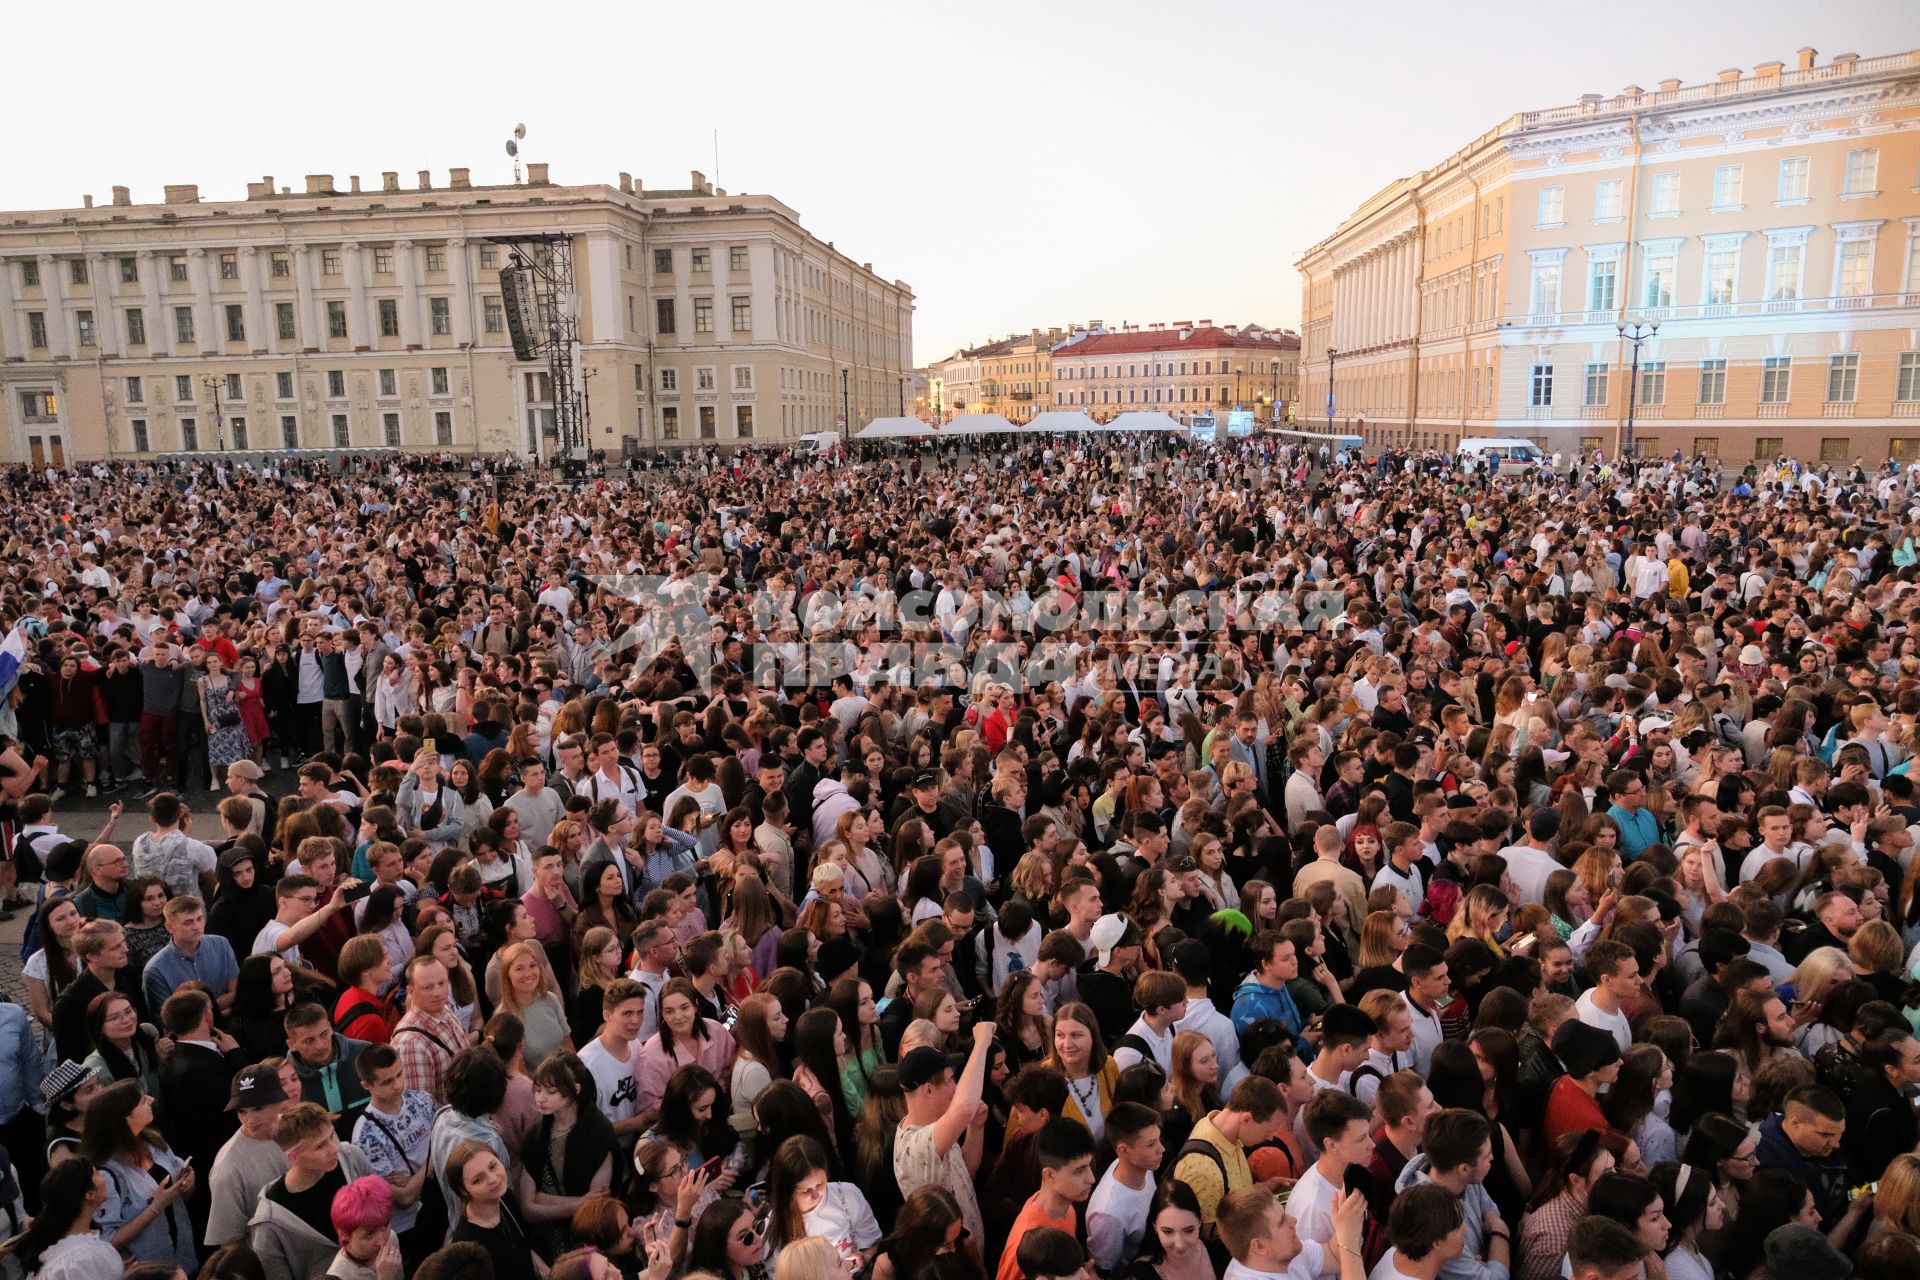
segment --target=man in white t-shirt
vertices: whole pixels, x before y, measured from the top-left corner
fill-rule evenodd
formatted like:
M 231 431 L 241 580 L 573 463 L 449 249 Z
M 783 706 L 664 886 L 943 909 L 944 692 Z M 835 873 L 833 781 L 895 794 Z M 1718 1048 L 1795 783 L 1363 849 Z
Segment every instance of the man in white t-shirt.
M 1347 1166 L 1358 1164 L 1364 1167 L 1372 1155 L 1371 1108 L 1345 1092 L 1329 1090 L 1315 1093 L 1302 1110 L 1309 1149 L 1317 1153 L 1314 1164 L 1303 1173 L 1288 1196 L 1285 1214 L 1294 1222 L 1302 1243 L 1313 1242 L 1334 1262 L 1334 1211 L 1344 1195 Z M 1322 1262 L 1322 1274 L 1336 1274 Z
M 984 1227 L 973 1182 L 980 1161 L 987 1108 L 981 1100 L 989 1048 L 997 1028 L 984 1020 L 974 1026 L 972 1050 L 957 1082 L 945 1054 L 928 1046 L 916 1047 L 901 1058 L 897 1073 L 907 1101 L 907 1116 L 896 1132 L 894 1148 L 894 1173 L 903 1197 L 928 1184 L 945 1188 L 959 1204 L 966 1231 L 984 1248 Z
M 1499 853 L 1506 860 L 1507 872 L 1516 893 L 1514 906 L 1543 903 L 1546 880 L 1560 865 L 1551 852 L 1551 846 L 1559 831 L 1560 815 L 1556 809 L 1543 808 L 1536 811 L 1529 819 L 1527 840 L 1521 844 L 1505 847 Z
M 640 1131 L 642 1118 L 638 1112 L 638 1084 L 634 1069 L 637 1056 L 632 1047 L 638 1035 L 647 998 L 647 988 L 628 978 L 609 983 L 603 1001 L 604 1020 L 600 1033 L 579 1052 L 581 1060 L 595 1080 L 597 1100 L 601 1111 L 611 1120 L 623 1148 L 630 1149 Z
M 1623 1052 L 1633 1044 L 1632 1028 L 1622 1010 L 1622 1003 L 1640 993 L 1641 981 L 1638 962 L 1632 950 L 1623 943 L 1608 940 L 1594 943 L 1587 952 L 1586 961 L 1588 973 L 1595 985 L 1576 999 L 1576 1014 L 1580 1021 L 1611 1033 Z
M 276 915 L 259 932 L 250 951 L 252 955 L 277 953 L 291 965 L 305 965 L 299 945 L 319 929 L 326 920 L 345 906 L 347 892 L 359 882 L 350 878 L 342 879 L 324 905 L 319 902 L 321 887 L 318 881 L 307 875 L 295 873 L 284 877 L 275 885 Z
M 1156 1188 L 1155 1174 L 1165 1154 L 1160 1114 L 1137 1102 L 1121 1102 L 1106 1116 L 1105 1131 L 1114 1146 L 1115 1158 L 1101 1178 L 1087 1205 L 1085 1218 L 1088 1249 L 1102 1275 L 1118 1275 L 1138 1254 L 1148 1226 L 1148 1216 Z

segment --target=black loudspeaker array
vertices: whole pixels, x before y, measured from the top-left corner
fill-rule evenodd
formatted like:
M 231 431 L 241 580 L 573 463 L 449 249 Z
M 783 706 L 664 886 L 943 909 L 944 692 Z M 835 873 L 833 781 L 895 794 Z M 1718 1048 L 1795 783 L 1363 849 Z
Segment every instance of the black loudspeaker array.
M 517 360 L 528 361 L 539 359 L 542 329 L 539 323 L 532 270 L 525 267 L 510 266 L 500 271 L 502 299 L 508 329 Z

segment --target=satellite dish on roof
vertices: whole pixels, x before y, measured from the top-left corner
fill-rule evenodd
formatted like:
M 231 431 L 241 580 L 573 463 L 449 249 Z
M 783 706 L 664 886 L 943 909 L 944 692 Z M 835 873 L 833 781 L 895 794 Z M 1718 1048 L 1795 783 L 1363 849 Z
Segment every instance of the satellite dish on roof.
M 512 134 L 516 140 L 524 139 L 526 133 L 526 126 L 522 123 L 517 123 Z
M 519 150 L 517 142 L 510 138 L 505 144 L 505 150 L 508 155 L 517 157 Z

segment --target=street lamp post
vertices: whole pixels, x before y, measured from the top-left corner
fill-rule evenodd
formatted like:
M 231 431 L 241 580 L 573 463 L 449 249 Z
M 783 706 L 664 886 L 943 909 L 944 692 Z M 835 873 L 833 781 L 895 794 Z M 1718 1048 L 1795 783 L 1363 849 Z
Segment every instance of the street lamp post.
M 844 366 L 842 370 L 843 400 L 842 431 L 851 434 L 849 381 L 850 369 Z
M 1329 346 L 1327 353 L 1329 368 L 1329 384 L 1326 403 L 1326 415 L 1328 427 L 1328 434 L 1334 434 L 1335 398 L 1334 379 L 1335 363 L 1338 353 L 1334 347 Z
M 1277 422 L 1278 414 L 1277 382 L 1278 368 L 1277 357 L 1270 361 L 1270 391 L 1268 400 L 1269 406 L 1269 426 L 1273 425 Z
M 1616 329 L 1622 340 L 1631 343 L 1632 349 L 1629 391 L 1621 456 L 1624 460 L 1634 458 L 1634 413 L 1637 400 L 1637 376 L 1641 345 L 1659 332 L 1660 320 L 1642 321 L 1637 316 L 1617 322 Z
M 216 446 L 219 451 L 224 452 L 225 448 L 224 437 L 224 426 L 221 401 L 221 379 L 216 375 L 207 375 L 202 378 L 203 384 L 213 394 L 216 432 Z

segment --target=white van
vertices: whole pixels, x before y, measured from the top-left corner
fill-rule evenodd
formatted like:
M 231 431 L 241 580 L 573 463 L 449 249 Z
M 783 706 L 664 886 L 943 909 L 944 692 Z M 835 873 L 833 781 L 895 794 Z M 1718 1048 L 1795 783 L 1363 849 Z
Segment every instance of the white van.
M 797 445 L 797 451 L 803 454 L 823 454 L 842 447 L 843 439 L 839 431 L 823 431 L 801 435 Z
M 1476 461 L 1489 456 L 1498 459 L 1497 471 L 1502 474 L 1516 474 L 1545 465 L 1546 456 L 1538 445 L 1529 440 L 1520 438 L 1467 438 L 1460 442 L 1456 451 L 1462 461 Z

